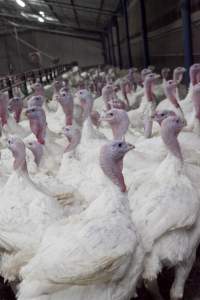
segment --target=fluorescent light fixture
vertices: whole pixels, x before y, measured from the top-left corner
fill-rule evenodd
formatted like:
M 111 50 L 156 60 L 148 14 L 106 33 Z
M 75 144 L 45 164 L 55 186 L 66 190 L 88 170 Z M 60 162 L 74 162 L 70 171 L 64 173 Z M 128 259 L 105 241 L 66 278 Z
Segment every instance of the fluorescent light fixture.
M 21 0 L 16 0 L 16 2 L 19 6 L 24 7 L 25 7 L 26 4 Z
M 26 18 L 27 18 L 27 15 L 23 12 L 21 12 L 21 15 Z
M 38 21 L 42 23 L 44 23 L 45 22 L 43 18 L 39 16 L 38 17 Z
M 39 14 L 44 17 L 45 17 L 45 13 L 42 11 L 40 11 Z

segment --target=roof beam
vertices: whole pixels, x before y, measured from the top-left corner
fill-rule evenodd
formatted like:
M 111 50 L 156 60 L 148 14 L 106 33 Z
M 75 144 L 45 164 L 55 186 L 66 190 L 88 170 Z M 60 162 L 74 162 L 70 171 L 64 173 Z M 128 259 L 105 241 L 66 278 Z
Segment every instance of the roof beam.
M 99 9 L 95 8 L 96 7 L 85 6 L 77 4 L 74 4 L 74 8 L 78 11 L 87 12 L 99 15 Z M 73 9 L 73 5 L 72 4 L 61 1 L 53 0 L 49 0 L 48 3 L 59 7 L 63 7 L 71 9 Z M 114 11 L 110 10 L 102 9 L 101 14 L 106 16 L 110 16 L 118 14 Z M 43 3 L 39 0 L 38 1 L 38 3 L 42 4 Z
M 71 3 L 73 10 L 76 22 L 79 28 L 80 28 L 80 22 L 78 16 L 78 15 L 74 2 L 74 0 L 71 0 Z
M 38 26 L 32 25 L 26 25 L 24 30 L 21 25 L 18 32 L 31 31 L 29 30 L 40 32 L 44 32 L 52 34 L 67 36 L 69 37 L 81 39 L 94 41 L 98 42 L 102 42 L 101 41 L 100 37 L 95 37 L 89 36 L 73 33 L 69 33 L 65 31 L 61 30 L 52 29 L 48 28 L 49 29 L 42 28 Z M 13 33 L 13 29 L 10 29 L 10 31 L 8 30 L 5 32 L 0 32 L 0 36 L 3 36 L 9 33 L 12 35 Z M 8 23 L 12 26 L 17 26 L 18 24 L 13 23 L 13 25 L 11 21 L 8 21 Z
M 51 26 L 55 28 L 55 26 L 59 28 L 66 28 L 66 30 L 74 32 L 81 33 L 89 34 L 98 36 L 104 31 L 102 30 L 88 30 L 86 29 L 69 26 L 68 27 L 65 23 L 61 23 L 49 22 L 45 21 L 45 23 L 42 23 L 40 28 L 45 28 L 45 26 L 51 27 Z M 22 27 L 25 21 L 27 22 L 25 23 L 32 24 L 30 23 L 36 24 L 34 23 L 38 24 L 39 23 L 35 20 L 25 19 L 27 18 L 22 17 L 17 15 L 0 13 L 0 17 L 5 18 L 3 19 L 7 18 L 13 20 L 17 20 L 23 22 Z
M 53 16 L 61 23 L 64 23 L 62 21 L 58 15 L 54 10 L 52 5 L 46 0 L 44 0 L 44 1 L 49 8 Z

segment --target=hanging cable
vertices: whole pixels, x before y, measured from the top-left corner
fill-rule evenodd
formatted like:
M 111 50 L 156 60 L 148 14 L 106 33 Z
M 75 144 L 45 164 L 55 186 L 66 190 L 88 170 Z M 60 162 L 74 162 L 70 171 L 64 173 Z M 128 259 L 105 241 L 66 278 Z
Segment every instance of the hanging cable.
M 42 51 L 38 48 L 37 48 L 28 42 L 19 37 L 18 34 L 13 36 L 16 38 L 14 39 L 16 39 L 21 43 L 25 45 L 31 49 L 46 57 L 50 59 L 51 61 L 56 59 L 55 57 L 51 56 L 48 54 Z M 17 24 L 13 23 L 14 22 L 6 21 L 10 24 L 16 29 Z

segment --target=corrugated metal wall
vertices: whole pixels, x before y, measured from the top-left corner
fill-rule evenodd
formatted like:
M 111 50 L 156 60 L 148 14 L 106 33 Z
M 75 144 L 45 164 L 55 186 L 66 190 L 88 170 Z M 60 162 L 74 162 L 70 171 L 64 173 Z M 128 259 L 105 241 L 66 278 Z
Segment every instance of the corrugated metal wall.
M 59 34 L 54 34 L 34 31 L 30 31 L 26 33 L 20 33 L 19 36 L 22 39 L 26 41 L 43 52 L 50 56 L 60 58 L 60 63 L 69 63 L 73 61 L 78 61 L 81 66 L 90 66 L 98 64 L 103 64 L 104 62 L 102 47 L 101 42 L 90 40 L 85 40 L 77 38 L 74 38 Z M 14 73 L 31 70 L 34 66 L 31 62 L 29 58 L 29 53 L 35 51 L 19 42 L 19 52 L 18 50 L 16 40 L 14 35 L 4 35 L 0 37 L 2 42 L 2 47 L 0 47 L 0 74 L 8 74 L 9 72 L 8 65 L 9 67 L 9 63 L 13 69 Z M 42 66 L 47 67 L 51 65 L 51 61 L 46 57 L 42 55 Z
M 173 67 L 184 64 L 182 29 L 182 25 L 180 7 L 180 0 L 167 0 L 163 1 L 159 0 L 145 0 L 146 13 L 147 19 L 148 36 L 151 64 L 155 65 L 159 67 L 168 66 Z M 137 67 L 141 67 L 144 65 L 143 52 L 143 45 L 141 37 L 141 24 L 139 0 L 132 0 L 128 8 L 129 23 L 131 50 L 133 61 L 133 65 Z M 200 4 L 199 0 L 191 0 L 192 16 L 193 43 L 194 49 L 194 61 L 198 61 L 200 58 L 200 42 L 199 38 L 200 28 Z M 120 41 L 124 67 L 129 67 L 125 27 L 124 17 L 119 17 L 120 33 Z M 115 50 L 117 54 L 117 46 L 115 42 Z

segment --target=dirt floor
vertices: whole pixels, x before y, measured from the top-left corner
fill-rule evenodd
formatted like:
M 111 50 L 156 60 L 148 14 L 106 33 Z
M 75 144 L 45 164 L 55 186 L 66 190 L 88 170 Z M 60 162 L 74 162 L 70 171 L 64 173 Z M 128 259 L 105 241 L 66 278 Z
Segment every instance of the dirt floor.
M 197 259 L 186 285 L 185 291 L 185 295 L 184 300 L 200 300 L 200 249 L 198 252 Z M 171 284 L 173 280 L 173 270 L 165 270 L 161 276 L 159 278 L 159 284 L 161 291 L 162 294 L 165 300 L 169 300 L 169 292 Z M 0 300 L 16 300 L 12 291 L 10 287 L 4 283 L 2 278 L 0 278 Z M 153 300 L 147 292 L 143 286 L 138 292 L 139 298 L 138 296 L 137 300 Z

